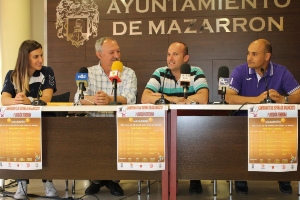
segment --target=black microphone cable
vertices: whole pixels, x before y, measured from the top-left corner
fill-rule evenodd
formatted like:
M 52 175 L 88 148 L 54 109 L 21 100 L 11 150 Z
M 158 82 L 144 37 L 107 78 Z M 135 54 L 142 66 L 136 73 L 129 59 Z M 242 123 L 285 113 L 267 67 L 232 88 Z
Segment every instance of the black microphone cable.
M 277 103 L 275 101 L 270 98 L 268 86 L 266 78 L 266 76 L 264 76 L 264 72 L 265 72 L 263 68 L 261 68 L 261 71 L 263 75 L 266 87 L 267 95 L 266 99 L 265 99 L 260 103 Z
M 69 197 L 65 198 L 59 198 L 59 200 L 83 200 L 83 197 L 88 196 L 93 196 L 98 200 L 100 199 L 95 195 L 91 194 L 92 195 L 86 195 L 86 194 L 78 198 Z
M 2 189 L 15 187 L 19 184 L 18 183 L 16 179 L 12 179 L 9 181 L 11 182 L 3 186 L 5 187 Z
M 163 93 L 164 88 L 165 78 L 168 73 L 170 70 L 171 69 L 167 68 L 164 75 L 163 79 L 162 88 L 162 92 L 161 92 L 162 94 L 160 98 L 155 102 L 156 105 L 163 104 L 170 104 L 170 100 L 169 102 L 168 100 L 164 98 L 164 91 Z
M 164 75 L 162 89 L 162 94 L 161 98 L 165 99 L 164 98 L 164 96 L 163 89 L 164 91 L 165 78 L 168 73 L 169 73 L 170 69 L 168 68 L 167 67 L 165 74 Z
M 229 116 L 232 116 L 241 110 L 244 106 L 248 104 L 248 102 L 245 102 L 245 103 L 241 105 L 238 109 L 238 110 L 233 111 Z
M 10 197 L 14 199 L 14 193 L 12 192 L 5 191 L 1 193 L 0 192 L 0 196 L 6 197 Z M 27 191 L 24 190 L 23 184 L 24 183 L 20 182 L 22 191 L 23 191 L 25 195 L 27 200 L 31 200 L 29 198 L 29 194 L 25 192 Z M 39 197 L 39 195 L 34 195 L 30 194 L 31 197 Z

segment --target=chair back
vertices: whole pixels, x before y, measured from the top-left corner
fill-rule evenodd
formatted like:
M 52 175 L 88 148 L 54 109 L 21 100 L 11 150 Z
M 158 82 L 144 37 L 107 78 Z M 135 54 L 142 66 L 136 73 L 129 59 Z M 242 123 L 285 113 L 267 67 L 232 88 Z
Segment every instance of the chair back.
M 67 93 L 59 94 L 61 95 L 52 96 L 51 102 L 69 102 L 70 94 L 70 92 L 65 92 Z M 64 111 L 60 112 L 54 112 L 55 116 L 58 117 L 65 117 L 69 114 L 68 113 L 67 111 Z

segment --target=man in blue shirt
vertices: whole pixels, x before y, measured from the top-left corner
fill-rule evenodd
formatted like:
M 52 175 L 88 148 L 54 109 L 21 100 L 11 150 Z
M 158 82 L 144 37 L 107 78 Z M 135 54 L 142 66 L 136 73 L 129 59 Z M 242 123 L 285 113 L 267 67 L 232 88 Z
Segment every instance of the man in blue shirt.
M 269 97 L 276 103 L 300 103 L 300 87 L 298 82 L 294 78 L 292 74 L 283 66 L 271 62 L 272 48 L 271 44 L 266 39 L 259 39 L 254 41 L 249 45 L 247 55 L 247 63 L 239 66 L 234 69 L 230 77 L 230 84 L 226 96 L 226 101 L 231 104 L 257 103 L 264 102 L 269 92 Z M 235 181 L 235 188 L 237 193 L 246 194 L 248 193 L 247 181 Z M 289 181 L 278 181 L 280 191 L 286 194 L 292 194 L 292 188 Z M 247 115 L 247 112 L 240 111 L 237 115 Z M 268 92 L 266 91 L 266 84 L 269 91 Z

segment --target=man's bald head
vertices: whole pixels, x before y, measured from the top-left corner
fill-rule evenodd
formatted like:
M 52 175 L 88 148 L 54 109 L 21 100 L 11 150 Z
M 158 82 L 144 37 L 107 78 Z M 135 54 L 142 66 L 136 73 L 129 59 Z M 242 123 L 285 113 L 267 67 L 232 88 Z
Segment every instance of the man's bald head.
M 253 44 L 262 45 L 264 48 L 265 55 L 267 53 L 271 53 L 272 55 L 272 46 L 270 42 L 268 40 L 264 39 L 259 39 L 254 41 L 249 45 Z

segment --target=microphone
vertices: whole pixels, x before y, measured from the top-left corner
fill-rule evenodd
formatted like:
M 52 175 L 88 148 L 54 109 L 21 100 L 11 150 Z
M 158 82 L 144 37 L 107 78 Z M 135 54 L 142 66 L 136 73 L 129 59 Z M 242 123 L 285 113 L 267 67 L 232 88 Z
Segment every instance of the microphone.
M 39 93 L 42 85 L 44 84 L 46 77 L 44 77 L 41 82 L 38 89 L 37 94 L 37 100 L 34 100 L 31 104 L 31 105 L 36 106 L 44 106 L 48 104 L 42 100 L 40 100 L 40 95 Z
M 109 78 L 113 83 L 114 80 L 118 82 L 117 83 L 121 82 L 121 78 L 123 69 L 123 65 L 122 62 L 118 61 L 114 61 L 116 62 L 113 62 L 110 73 Z
M 277 103 L 275 101 L 270 98 L 269 93 L 268 87 L 267 83 L 265 75 L 264 77 L 264 72 L 265 72 L 263 68 L 261 68 L 262 75 L 263 75 L 266 88 L 267 93 L 267 97 L 262 101 L 260 102 L 263 103 L 267 103 L 265 104 L 272 103 Z
M 226 66 L 221 66 L 218 70 L 218 82 L 219 80 L 218 94 L 221 90 L 221 97 L 222 101 L 218 104 L 228 104 L 225 100 L 226 90 L 229 86 L 229 68 Z
M 109 103 L 109 105 L 119 105 L 123 104 L 121 102 L 117 102 L 117 83 L 121 82 L 121 78 L 123 69 L 123 65 L 122 62 L 118 61 L 114 61 L 112 65 L 110 73 L 109 78 L 112 82 L 113 83 L 114 95 L 114 101 Z
M 191 66 L 189 64 L 185 63 L 181 65 L 180 70 L 181 75 L 180 78 L 180 85 L 184 87 L 183 88 L 184 98 L 187 99 L 187 92 L 189 88 L 190 82 L 191 70 Z
M 84 96 L 83 91 L 86 91 L 86 88 L 88 84 L 87 82 L 88 76 L 88 69 L 85 67 L 81 67 L 78 73 L 77 72 L 75 78 L 78 89 L 79 87 L 80 92 L 78 100 L 84 99 Z
M 167 68 L 164 75 L 163 79 L 162 92 L 161 98 L 158 99 L 155 103 L 156 105 L 165 104 L 170 104 L 170 101 L 164 98 L 164 92 L 163 94 L 165 79 L 166 75 L 170 70 L 171 69 Z

